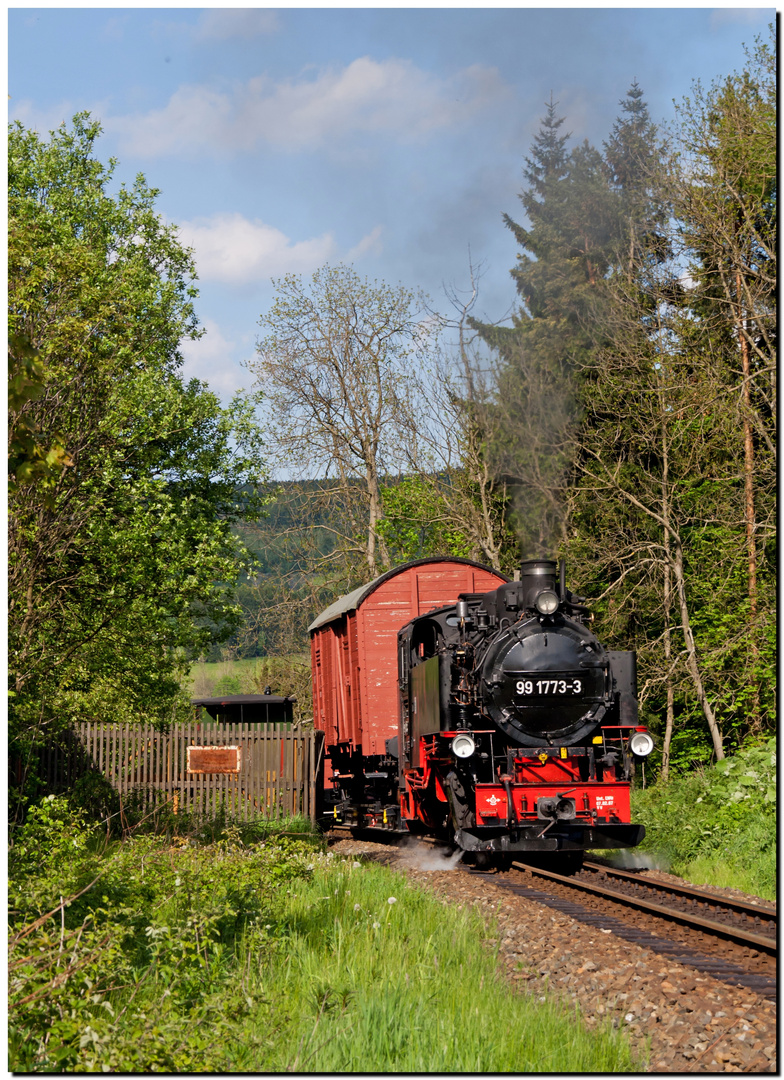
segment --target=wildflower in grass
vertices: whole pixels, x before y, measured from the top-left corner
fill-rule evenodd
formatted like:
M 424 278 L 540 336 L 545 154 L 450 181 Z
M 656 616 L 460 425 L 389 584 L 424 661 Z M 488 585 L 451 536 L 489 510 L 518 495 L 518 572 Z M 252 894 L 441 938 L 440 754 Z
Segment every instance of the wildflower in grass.
M 378 929 L 380 928 L 380 924 L 377 922 L 372 923 L 373 929 Z
M 361 907 L 359 903 L 355 903 L 354 907 L 354 911 L 357 912 L 361 910 Z
M 388 898 L 388 904 L 392 905 L 397 902 L 396 897 L 392 896 Z
M 361 863 L 360 863 L 356 861 L 352 863 L 352 868 L 355 869 L 361 868 Z

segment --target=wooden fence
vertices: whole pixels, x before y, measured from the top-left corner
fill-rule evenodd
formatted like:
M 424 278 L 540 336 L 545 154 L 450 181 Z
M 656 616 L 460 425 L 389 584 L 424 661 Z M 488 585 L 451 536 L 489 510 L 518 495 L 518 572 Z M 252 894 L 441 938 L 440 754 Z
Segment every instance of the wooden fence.
M 317 780 L 322 762 L 323 736 L 320 732 L 302 731 L 283 724 L 176 724 L 165 734 L 145 725 L 82 722 L 70 729 L 63 738 L 44 749 L 40 762 L 41 778 L 49 792 L 66 790 L 89 772 L 100 774 L 109 782 L 121 805 L 131 804 L 138 810 L 151 811 L 169 804 L 173 812 L 211 816 L 222 811 L 242 820 L 300 814 L 316 819 Z

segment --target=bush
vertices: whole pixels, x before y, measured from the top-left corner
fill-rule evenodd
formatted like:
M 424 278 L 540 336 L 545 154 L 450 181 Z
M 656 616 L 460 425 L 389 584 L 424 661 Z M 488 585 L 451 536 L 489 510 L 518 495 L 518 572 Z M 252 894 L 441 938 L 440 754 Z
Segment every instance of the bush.
M 18 859 L 10 886 L 11 934 L 9 985 L 9 1039 L 11 1068 L 17 1071 L 220 1071 L 225 1052 L 214 1032 L 227 1022 L 224 990 L 236 971 L 236 958 L 248 935 L 263 941 L 281 890 L 298 877 L 307 877 L 312 843 L 288 837 L 272 837 L 253 847 L 244 846 L 237 829 L 228 828 L 222 840 L 206 846 L 183 840 L 173 848 L 161 837 L 143 836 L 114 846 L 103 854 L 90 853 L 85 844 L 77 861 L 62 859 L 70 840 L 56 840 L 57 853 L 34 870 L 30 858 Z M 56 829 L 55 816 L 64 817 L 62 804 L 53 799 L 35 818 L 24 840 L 24 851 L 34 830 Z M 229 994 L 236 996 L 237 987 L 229 985 Z
M 774 739 L 762 745 L 749 748 L 710 767 L 674 776 L 667 785 L 660 784 L 632 794 L 634 820 L 646 825 L 646 836 L 641 848 L 655 853 L 669 862 L 673 871 L 699 884 L 729 885 L 774 900 L 776 895 L 776 745 Z
M 86 852 L 93 833 L 92 827 L 88 825 L 86 812 L 80 808 L 74 808 L 67 796 L 48 795 L 38 804 L 29 808 L 23 825 L 16 827 L 12 834 L 9 850 L 9 871 L 20 873 L 36 868 L 39 872 L 52 872 L 65 863 L 75 865 Z

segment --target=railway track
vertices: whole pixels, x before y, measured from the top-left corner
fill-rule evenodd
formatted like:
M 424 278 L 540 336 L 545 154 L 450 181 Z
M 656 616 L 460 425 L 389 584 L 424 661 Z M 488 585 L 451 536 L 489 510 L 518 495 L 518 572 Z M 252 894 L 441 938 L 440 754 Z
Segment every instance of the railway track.
M 776 910 L 772 907 L 752 904 L 748 901 L 719 895 L 688 886 L 661 881 L 587 862 L 579 873 L 567 877 L 516 861 L 513 865 L 518 871 L 565 884 L 569 887 L 617 902 L 624 902 L 637 909 L 747 946 L 773 955 L 777 953 Z
M 745 987 L 768 999 L 776 997 L 776 908 L 711 893 L 685 885 L 665 882 L 588 861 L 575 875 L 564 876 L 553 871 L 515 860 L 507 872 L 488 871 L 459 866 L 459 871 L 476 876 L 490 876 L 496 885 L 555 910 L 581 923 L 607 931 L 659 955 L 734 986 Z M 429 837 L 417 837 L 418 841 L 436 849 L 443 846 Z
M 611 932 L 632 943 L 732 985 L 746 987 L 767 998 L 776 997 L 776 910 L 682 885 L 670 884 L 588 862 L 578 874 L 569 877 L 515 860 L 508 874 L 494 874 L 494 881 L 502 887 L 561 912 L 578 921 Z

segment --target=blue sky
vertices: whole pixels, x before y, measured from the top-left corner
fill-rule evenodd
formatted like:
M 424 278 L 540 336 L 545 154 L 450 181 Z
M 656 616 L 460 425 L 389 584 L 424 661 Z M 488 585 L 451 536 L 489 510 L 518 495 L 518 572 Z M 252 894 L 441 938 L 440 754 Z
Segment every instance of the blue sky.
M 224 396 L 253 381 L 244 364 L 253 357 L 259 318 L 273 300 L 272 279 L 293 271 L 307 277 L 323 263 L 352 262 L 360 276 L 427 291 L 435 306 L 448 311 L 443 289 L 467 286 L 469 254 L 483 268 L 478 313 L 500 320 L 516 301 L 510 275 L 518 251 L 501 213 L 522 221 L 519 193 L 523 164 L 552 92 L 575 143 L 586 138 L 598 146 L 607 138 L 629 84 L 639 81 L 654 121 L 672 121 L 674 103 L 688 94 L 695 78 L 707 84 L 742 67 L 744 51 L 775 16 L 775 8 L 325 8 L 10 8 L 8 116 L 45 133 L 85 108 L 104 124 L 98 155 L 119 158 L 117 177 L 128 182 L 140 171 L 161 193 L 157 208 L 195 251 L 200 293 L 196 309 L 207 332 L 199 343 L 184 343 L 185 373 L 203 379 Z

